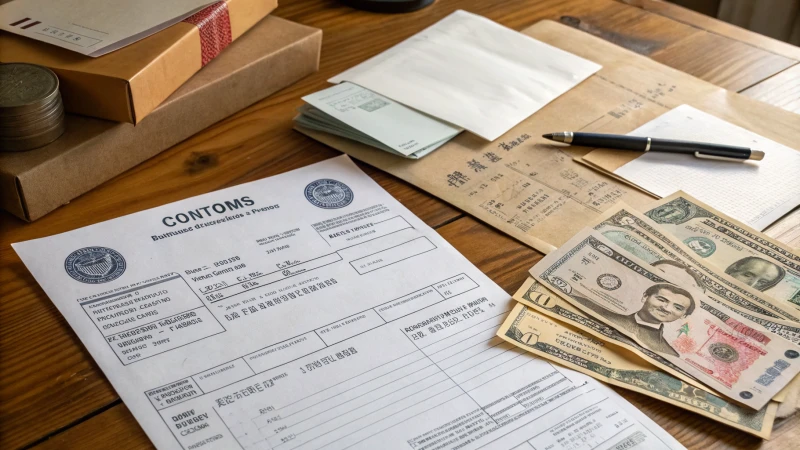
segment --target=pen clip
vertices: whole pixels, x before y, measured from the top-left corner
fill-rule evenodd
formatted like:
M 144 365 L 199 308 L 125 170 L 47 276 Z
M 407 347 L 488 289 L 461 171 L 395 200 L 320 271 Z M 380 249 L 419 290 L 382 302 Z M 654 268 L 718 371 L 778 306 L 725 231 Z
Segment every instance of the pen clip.
M 717 160 L 724 161 L 739 162 L 743 162 L 747 160 L 743 158 L 725 157 L 721 156 L 711 155 L 704 154 L 698 151 L 697 150 L 694 154 L 695 157 L 700 159 Z

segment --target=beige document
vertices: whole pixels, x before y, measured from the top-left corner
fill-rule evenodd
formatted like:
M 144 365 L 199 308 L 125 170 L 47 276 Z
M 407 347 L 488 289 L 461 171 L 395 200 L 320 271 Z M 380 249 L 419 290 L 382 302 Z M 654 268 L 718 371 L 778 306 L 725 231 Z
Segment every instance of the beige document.
M 535 355 L 549 360 L 568 368 L 579 371 L 604 382 L 640 393 L 650 397 L 707 417 L 713 420 L 765 439 L 769 439 L 778 404 L 773 402 L 757 411 L 730 402 L 710 392 L 687 384 L 659 370 L 636 356 L 596 340 L 582 331 L 546 317 L 518 303 L 498 330 L 497 335 L 506 341 Z
M 522 32 L 536 39 L 602 65 L 602 69 L 531 116 L 493 142 L 487 142 L 473 135 L 461 134 L 421 160 L 409 161 L 346 139 L 297 127 L 303 133 L 400 178 L 446 201 L 527 245 L 546 253 L 561 245 L 581 229 L 594 221 L 613 204 L 621 200 L 640 211 L 654 200 L 652 196 L 575 162 L 573 158 L 589 151 L 555 144 L 540 137 L 544 133 L 566 130 L 625 134 L 682 104 L 688 104 L 785 145 L 800 141 L 800 123 L 796 115 L 727 91 L 638 55 L 576 29 L 550 21 L 542 21 Z

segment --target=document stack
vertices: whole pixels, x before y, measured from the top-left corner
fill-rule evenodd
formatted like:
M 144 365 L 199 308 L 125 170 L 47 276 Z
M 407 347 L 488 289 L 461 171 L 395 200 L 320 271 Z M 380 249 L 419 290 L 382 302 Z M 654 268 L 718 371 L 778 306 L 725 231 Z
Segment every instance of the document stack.
M 336 86 L 303 98 L 307 103 L 295 119 L 298 130 L 312 130 L 339 136 L 380 149 L 397 156 L 418 159 L 439 148 L 463 129 L 486 140 L 495 140 L 514 126 L 600 69 L 599 65 L 502 26 L 483 17 L 463 11 L 456 11 L 446 18 L 386 51 L 330 79 Z
M 359 142 L 405 158 L 418 159 L 433 151 L 460 133 L 462 129 L 402 105 L 388 98 L 348 82 L 343 83 L 302 98 L 307 104 L 300 109 L 300 115 L 295 118 L 296 123 L 307 128 L 329 133 Z

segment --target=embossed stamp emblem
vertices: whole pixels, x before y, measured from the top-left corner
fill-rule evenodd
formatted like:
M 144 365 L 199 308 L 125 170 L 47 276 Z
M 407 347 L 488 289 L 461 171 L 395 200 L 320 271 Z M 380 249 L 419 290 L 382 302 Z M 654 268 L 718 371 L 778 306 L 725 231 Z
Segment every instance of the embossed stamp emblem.
M 739 359 L 739 352 L 732 346 L 728 344 L 722 343 L 714 343 L 709 346 L 709 353 L 716 359 L 723 362 L 729 363 L 733 363 Z
M 353 191 L 345 184 L 336 180 L 330 179 L 321 179 L 308 184 L 305 189 L 305 195 L 310 203 L 320 208 L 327 209 L 336 209 L 344 207 L 350 204 L 354 197 Z
M 90 284 L 99 284 L 108 282 L 119 278 L 124 272 L 126 268 L 126 262 L 120 253 L 112 249 L 104 247 L 86 247 L 73 252 L 65 259 L 65 270 L 72 278 L 80 282 Z
M 597 284 L 602 288 L 609 291 L 615 290 L 619 288 L 622 284 L 621 279 L 615 275 L 611 274 L 601 274 L 597 279 Z

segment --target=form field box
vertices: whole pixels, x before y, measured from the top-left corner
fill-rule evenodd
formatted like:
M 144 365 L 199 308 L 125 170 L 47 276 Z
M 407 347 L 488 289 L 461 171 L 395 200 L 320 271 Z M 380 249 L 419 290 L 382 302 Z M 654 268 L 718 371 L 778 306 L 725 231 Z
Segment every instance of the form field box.
M 242 358 L 234 360 L 197 374 L 192 377 L 196 384 L 206 393 L 210 392 L 249 377 L 255 374 Z
M 315 332 L 310 332 L 270 346 L 244 356 L 243 358 L 256 373 L 262 372 L 294 360 L 325 348 L 326 345 Z
M 437 290 L 432 287 L 428 287 L 378 306 L 375 309 L 386 322 L 392 321 L 409 314 L 413 313 L 426 307 L 444 300 L 444 298 Z
M 370 309 L 338 321 L 320 328 L 315 331 L 325 343 L 329 346 L 385 324 L 385 322 L 374 310 Z
M 428 238 L 423 236 L 408 241 L 352 261 L 350 263 L 353 268 L 361 275 L 376 270 L 380 269 L 413 257 L 436 249 L 436 247 Z
M 478 287 L 478 284 L 466 275 L 465 274 L 461 274 L 438 283 L 433 286 L 445 299 L 448 299 Z

